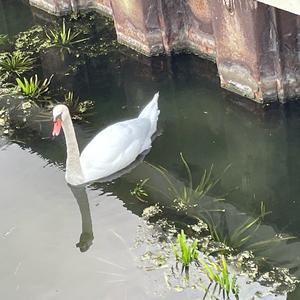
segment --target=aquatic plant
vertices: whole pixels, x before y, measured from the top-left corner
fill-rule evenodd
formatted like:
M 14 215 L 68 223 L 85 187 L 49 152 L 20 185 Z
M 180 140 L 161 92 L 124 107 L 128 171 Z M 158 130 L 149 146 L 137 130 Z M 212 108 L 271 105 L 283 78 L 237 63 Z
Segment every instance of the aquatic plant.
M 231 292 L 237 300 L 239 297 L 239 288 L 236 281 L 236 276 L 231 277 L 229 272 L 227 263 L 223 254 L 219 263 L 215 263 L 210 261 L 206 263 L 204 260 L 198 259 L 198 260 L 202 267 L 205 273 L 210 281 L 210 284 L 207 289 L 205 295 L 203 299 L 205 298 L 210 289 L 213 284 L 215 285 L 212 294 L 215 294 L 216 289 L 219 288 L 219 295 L 222 291 L 223 299 L 229 299 Z
M 75 97 L 73 92 L 70 91 L 64 95 L 64 102 L 63 102 L 69 109 L 70 114 L 72 119 L 75 120 L 82 120 L 89 115 L 90 115 L 94 107 L 94 101 L 87 100 L 83 101 L 80 100 L 79 97 Z
M 36 100 L 39 98 L 49 90 L 49 86 L 51 82 L 53 75 L 48 79 L 47 78 L 43 81 L 39 81 L 37 74 L 33 75 L 28 81 L 28 79 L 24 77 L 23 80 L 19 78 L 16 79 L 18 85 L 24 95 Z
M 130 190 L 131 195 L 132 195 L 138 199 L 143 202 L 146 202 L 143 198 L 148 196 L 147 192 L 144 190 L 144 186 L 147 182 L 150 179 L 148 178 L 147 178 L 143 180 L 140 180 L 132 190 Z
M 16 51 L 3 57 L 0 62 L 0 68 L 2 72 L 6 72 L 9 74 L 13 73 L 14 74 L 18 76 L 32 69 L 33 65 L 36 60 L 36 59 L 22 53 L 18 51 Z
M 62 27 L 53 29 L 49 29 L 49 31 L 46 30 L 45 33 L 47 37 L 49 42 L 53 45 L 63 46 L 64 47 L 68 47 L 75 44 L 80 43 L 87 40 L 89 38 L 78 39 L 79 35 L 83 32 L 80 30 L 76 30 L 69 28 L 67 28 L 65 21 L 65 19 L 63 19 Z
M 239 250 L 243 250 L 260 251 L 277 243 L 287 240 L 293 239 L 295 237 L 289 236 L 276 235 L 269 239 L 263 240 L 256 242 L 251 242 L 251 239 L 260 227 L 265 216 L 271 212 L 266 212 L 265 204 L 261 201 L 260 214 L 256 217 L 249 217 L 232 231 L 224 230 L 224 224 L 217 226 L 210 217 L 205 220 L 208 226 L 211 235 L 214 240 L 223 244 L 232 249 Z M 220 251 L 226 250 L 225 248 Z
M 42 50 L 50 47 L 51 45 L 45 35 L 43 27 L 39 25 L 35 25 L 27 30 L 20 33 L 16 35 L 14 42 L 14 46 L 16 50 L 25 53 L 29 54 L 33 56 L 40 52 Z
M 181 231 L 177 236 L 177 241 L 178 245 L 177 246 L 173 243 L 171 243 L 171 248 L 175 257 L 178 262 L 182 263 L 182 271 L 184 270 L 188 270 L 189 266 L 193 261 L 197 261 L 198 257 L 197 247 L 198 245 L 198 240 L 194 240 L 190 243 L 186 242 L 186 237 L 183 230 L 181 230 Z M 178 249 L 179 247 L 180 251 L 179 253 Z
M 210 168 L 209 171 L 205 170 L 201 178 L 199 183 L 195 186 L 193 180 L 192 172 L 187 162 L 184 158 L 182 153 L 180 153 L 180 157 L 185 169 L 187 176 L 187 184 L 179 187 L 175 184 L 174 184 L 172 179 L 167 170 L 162 167 L 153 167 L 161 174 L 168 184 L 170 193 L 174 200 L 175 205 L 178 210 L 185 210 L 191 207 L 195 207 L 199 205 L 199 200 L 209 192 L 220 180 L 222 176 L 228 169 L 231 166 L 229 165 L 225 168 L 221 176 L 214 179 L 212 177 L 213 164 Z

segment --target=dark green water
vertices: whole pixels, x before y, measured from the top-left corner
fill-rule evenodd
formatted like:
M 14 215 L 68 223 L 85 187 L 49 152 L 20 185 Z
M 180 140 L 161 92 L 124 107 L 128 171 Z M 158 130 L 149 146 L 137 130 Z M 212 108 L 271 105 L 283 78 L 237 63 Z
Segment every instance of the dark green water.
M 121 53 L 112 59 L 108 56 L 90 59 L 72 76 L 64 76 L 64 66 L 59 55 L 51 53 L 42 57 L 40 73 L 46 76 L 55 74 L 53 85 L 62 85 L 70 90 L 74 90 L 79 97 L 96 101 L 96 113 L 89 124 L 82 123 L 75 125 L 79 143 L 82 147 L 101 129 L 114 122 L 136 116 L 156 91 L 160 92 L 159 106 L 161 113 L 159 121 L 159 134 L 145 160 L 154 165 L 161 165 L 182 183 L 185 179 L 185 173 L 179 155 L 181 151 L 190 166 L 195 180 L 199 180 L 204 171 L 214 164 L 213 175 L 218 176 L 231 163 L 231 167 L 226 173 L 212 194 L 221 195 L 235 188 L 225 199 L 232 211 L 228 218 L 234 223 L 235 214 L 256 215 L 262 200 L 271 213 L 265 218 L 265 224 L 269 231 L 294 235 L 298 238 L 269 254 L 271 261 L 280 266 L 287 266 L 299 277 L 300 199 L 300 161 L 298 157 L 300 146 L 300 106 L 295 104 L 282 108 L 262 108 L 221 89 L 219 84 L 215 65 L 191 55 L 176 55 L 169 57 L 148 58 Z M 53 140 L 49 139 L 52 125 L 50 119 L 38 131 L 19 133 L 18 143 L 3 137 L 0 141 L 0 192 L 0 249 L 1 256 L 0 299 L 197 299 L 197 293 L 191 290 L 180 293 L 162 287 L 163 275 L 158 272 L 154 274 L 136 266 L 137 255 L 148 250 L 147 242 L 138 250 L 133 247 L 138 236 L 138 229 L 144 225 L 140 217 L 144 208 L 148 206 L 131 196 L 129 192 L 138 180 L 157 175 L 143 163 L 126 175 L 111 183 L 88 187 L 87 192 L 88 201 L 82 191 L 71 191 L 64 180 L 65 147 L 63 137 Z M 13 35 L 45 20 L 20 1 L 0 0 L 0 34 Z M 299 299 L 296 292 L 287 296 L 279 296 L 275 299 Z M 79 249 L 88 251 L 81 253 L 76 245 L 82 235 Z M 161 201 L 154 193 L 150 201 Z M 168 217 L 172 219 L 180 218 L 169 212 Z

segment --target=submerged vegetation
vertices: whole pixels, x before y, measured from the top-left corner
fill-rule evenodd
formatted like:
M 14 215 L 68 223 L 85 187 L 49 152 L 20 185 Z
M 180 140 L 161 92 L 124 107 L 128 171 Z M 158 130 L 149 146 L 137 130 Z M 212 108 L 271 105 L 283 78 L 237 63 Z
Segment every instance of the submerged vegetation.
M 238 251 L 242 251 L 249 250 L 254 252 L 258 252 L 270 247 L 274 246 L 279 243 L 290 240 L 295 238 L 292 236 L 275 235 L 271 238 L 256 240 L 252 239 L 262 226 L 262 222 L 266 215 L 270 214 L 270 212 L 266 212 L 265 206 L 263 202 L 261 202 L 261 210 L 260 214 L 256 217 L 251 216 L 240 222 L 236 227 L 229 230 L 224 230 L 224 226 L 216 225 L 211 216 L 207 212 L 208 218 L 206 217 L 202 218 L 206 221 L 210 234 L 213 239 L 221 244 L 228 246 L 220 249 L 220 252 L 233 250 Z
M 145 191 L 144 186 L 147 182 L 149 179 L 150 178 L 145 178 L 147 179 L 142 180 L 136 184 L 134 188 L 130 191 L 131 195 L 136 197 L 138 199 L 143 202 L 146 202 L 144 198 L 148 197 L 148 193 Z
M 154 167 L 161 175 L 164 179 L 167 185 L 174 202 L 175 207 L 179 210 L 188 210 L 186 209 L 199 206 L 201 199 L 211 191 L 221 179 L 224 173 L 229 169 L 230 165 L 226 167 L 222 174 L 216 178 L 212 178 L 213 164 L 209 170 L 205 170 L 198 184 L 196 186 L 194 183 L 192 173 L 190 168 L 182 153 L 180 153 L 180 157 L 184 167 L 187 177 L 187 183 L 182 185 L 178 185 L 172 178 L 168 171 L 162 167 Z

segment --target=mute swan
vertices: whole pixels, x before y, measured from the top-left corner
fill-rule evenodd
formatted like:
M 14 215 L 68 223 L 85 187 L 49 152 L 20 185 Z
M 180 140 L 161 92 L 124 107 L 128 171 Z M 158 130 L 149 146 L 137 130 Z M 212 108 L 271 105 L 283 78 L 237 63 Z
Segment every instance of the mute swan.
M 156 93 L 153 98 L 142 111 L 137 118 L 119 122 L 109 126 L 97 134 L 92 140 L 84 149 L 80 155 L 75 133 L 69 110 L 65 105 L 60 104 L 54 107 L 53 112 L 53 119 L 54 125 L 52 135 L 58 136 L 62 127 L 64 132 L 67 150 L 66 173 L 65 177 L 67 182 L 72 185 L 79 185 L 109 176 L 121 170 L 132 163 L 137 157 L 140 154 L 151 147 L 151 138 L 157 128 L 157 122 L 159 114 L 158 103 L 159 93 Z

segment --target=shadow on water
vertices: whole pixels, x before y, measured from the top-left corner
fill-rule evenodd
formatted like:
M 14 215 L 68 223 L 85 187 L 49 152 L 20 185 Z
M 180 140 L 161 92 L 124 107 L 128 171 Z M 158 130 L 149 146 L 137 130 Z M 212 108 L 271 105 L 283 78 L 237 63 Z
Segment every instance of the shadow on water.
M 273 226 L 263 223 L 263 217 L 268 212 L 263 212 L 258 217 L 240 211 L 233 205 L 224 200 L 206 195 L 200 196 L 193 190 L 189 191 L 189 201 L 184 209 L 177 209 L 174 195 L 170 190 L 175 189 L 180 192 L 188 188 L 186 183 L 178 179 L 168 171 L 164 170 L 164 173 L 157 167 L 144 161 L 146 153 L 127 168 L 100 182 L 92 183 L 92 188 L 97 189 L 102 186 L 106 193 L 111 193 L 117 196 L 123 200 L 126 206 L 130 207 L 128 193 L 128 189 L 123 189 L 125 181 L 125 186 L 132 186 L 142 179 L 148 179 L 144 186 L 147 192 L 150 196 L 145 206 L 152 204 L 159 203 L 164 209 L 167 214 L 173 215 L 170 219 L 183 221 L 180 226 L 184 226 L 184 224 L 193 224 L 200 220 L 204 220 L 208 225 L 210 229 L 210 233 L 216 241 L 220 242 L 237 252 L 250 251 L 254 253 L 256 258 L 263 258 L 264 264 L 268 263 L 270 267 L 275 266 L 289 269 L 293 275 L 300 279 L 300 263 L 299 258 L 300 248 L 300 244 L 299 240 L 286 235 Z M 75 244 L 83 252 L 87 251 L 92 244 L 93 236 L 92 223 L 88 199 L 85 186 L 74 187 L 69 186 L 79 206 L 82 220 L 82 231 L 79 243 Z M 116 181 L 111 185 L 101 186 L 103 182 Z M 218 249 L 214 249 L 215 252 L 224 252 L 222 246 Z M 139 209 L 133 212 L 140 214 Z
M 298 239 L 291 239 L 275 227 L 263 222 L 255 222 L 257 216 L 242 212 L 233 205 L 226 201 L 206 195 L 200 198 L 195 195 L 191 194 L 189 206 L 183 211 L 176 209 L 173 196 L 170 192 L 170 185 L 162 174 L 158 172 L 156 167 L 146 162 L 144 162 L 131 173 L 127 175 L 121 180 L 128 181 L 128 185 L 132 185 L 142 179 L 149 178 L 144 186 L 151 199 L 151 203 L 157 202 L 167 210 L 172 211 L 173 217 L 173 219 L 185 219 L 185 222 L 193 224 L 198 220 L 205 220 L 219 235 L 220 241 L 224 241 L 226 246 L 226 238 L 229 245 L 239 251 L 244 251 L 249 250 L 253 251 L 256 257 L 260 257 L 271 266 L 276 266 L 289 269 L 293 275 L 300 279 L 300 243 Z M 169 179 L 174 187 L 178 190 L 182 191 L 187 185 L 169 172 Z M 125 195 L 119 194 L 118 185 L 114 185 L 114 192 L 122 199 L 126 199 Z M 228 239 L 232 236 L 232 240 Z

